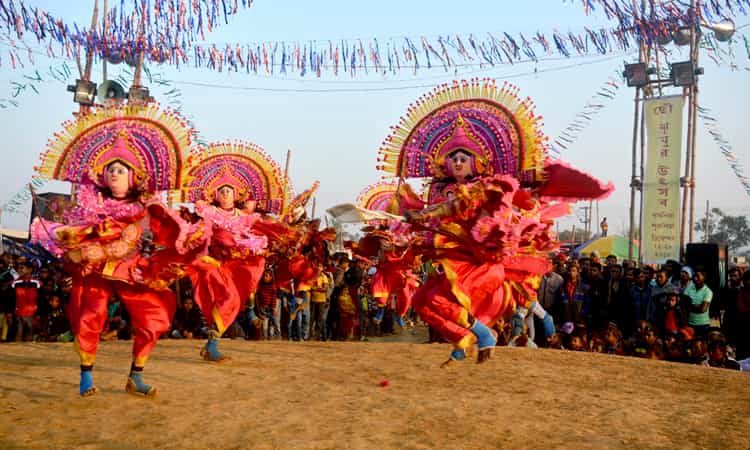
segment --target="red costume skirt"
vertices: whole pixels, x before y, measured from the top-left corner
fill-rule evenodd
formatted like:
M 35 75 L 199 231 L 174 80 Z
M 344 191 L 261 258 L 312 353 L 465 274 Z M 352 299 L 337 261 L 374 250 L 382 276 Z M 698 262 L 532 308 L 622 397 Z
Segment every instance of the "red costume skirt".
M 259 256 L 253 256 L 248 258 L 227 260 L 217 265 L 217 260 L 209 261 L 198 259 L 192 264 L 188 271 L 193 286 L 194 298 L 204 315 L 209 325 L 215 324 L 219 334 L 223 334 L 227 327 L 233 323 L 241 309 L 246 305 L 251 295 L 255 293 L 265 267 L 265 257 Z
M 94 362 L 100 335 L 103 331 L 108 318 L 108 302 L 115 295 L 123 302 L 131 318 L 134 339 L 132 355 L 136 364 L 142 366 L 161 335 L 169 330 L 176 306 L 175 295 L 169 290 L 157 290 L 140 285 L 106 279 L 97 274 L 91 274 L 86 276 L 74 276 L 70 302 L 68 306 L 68 314 L 72 330 L 76 337 L 77 350 L 81 358 L 81 365 L 90 365 Z
M 420 317 L 447 340 L 455 344 L 466 343 L 470 334 L 468 319 L 469 314 L 486 325 L 491 326 L 504 314 L 514 307 L 512 297 L 505 289 L 504 280 L 504 273 L 502 265 L 488 263 L 479 265 L 455 260 L 443 260 L 442 263 L 445 273 L 431 277 L 415 292 L 412 300 L 414 308 Z

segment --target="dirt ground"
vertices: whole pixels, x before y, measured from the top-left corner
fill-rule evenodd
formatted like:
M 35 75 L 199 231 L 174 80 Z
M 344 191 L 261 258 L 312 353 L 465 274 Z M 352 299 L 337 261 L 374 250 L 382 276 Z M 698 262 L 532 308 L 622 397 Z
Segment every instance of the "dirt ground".
M 146 368 L 145 379 L 160 391 L 154 400 L 129 395 L 123 390 L 129 365 L 130 342 L 102 342 L 94 375 L 99 394 L 89 398 L 78 398 L 78 363 L 71 344 L 2 344 L 0 354 L 0 448 L 285 448 L 597 448 L 748 448 L 750 424 L 750 376 L 745 373 L 598 354 L 500 347 L 489 362 L 480 366 L 469 361 L 444 369 L 438 368 L 450 349 L 445 345 L 420 343 L 422 334 L 352 343 L 222 341 L 220 348 L 234 360 L 221 366 L 199 360 L 200 341 L 160 340 Z

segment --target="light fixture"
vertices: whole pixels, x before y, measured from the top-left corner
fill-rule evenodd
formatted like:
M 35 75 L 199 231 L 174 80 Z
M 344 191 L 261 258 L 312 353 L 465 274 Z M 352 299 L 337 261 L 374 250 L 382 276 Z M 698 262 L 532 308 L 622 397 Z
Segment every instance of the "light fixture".
M 676 29 L 673 33 L 672 37 L 676 45 L 683 46 L 690 45 L 691 39 L 691 28 L 687 26 L 683 26 Z
M 123 87 L 117 82 L 112 80 L 108 80 L 101 84 L 98 89 L 97 94 L 101 102 L 110 101 L 115 102 L 123 100 L 128 97 Z
M 77 79 L 75 85 L 67 85 L 67 91 L 74 93 L 73 101 L 82 105 L 90 106 L 94 104 L 94 99 L 96 95 L 97 87 L 95 83 L 88 81 Z
M 696 80 L 696 75 L 702 75 L 704 72 L 702 68 L 695 68 L 692 61 L 685 61 L 671 64 L 670 78 L 674 86 L 681 87 L 690 86 L 694 84 Z
M 722 42 L 726 42 L 730 41 L 736 30 L 735 22 L 730 18 L 726 18 L 719 22 L 713 24 L 709 23 L 702 22 L 701 25 L 709 29 L 714 32 L 714 36 L 717 41 Z
M 673 38 L 671 33 L 667 31 L 656 36 L 655 40 L 658 45 L 663 46 L 667 45 L 672 42 Z
M 128 93 L 128 99 L 129 103 L 148 103 L 154 100 L 150 95 L 149 89 L 147 87 L 139 86 L 131 86 Z
M 627 81 L 627 85 L 630 87 L 642 87 L 649 84 L 649 70 L 646 63 L 635 63 L 631 64 L 626 64 L 623 74 Z

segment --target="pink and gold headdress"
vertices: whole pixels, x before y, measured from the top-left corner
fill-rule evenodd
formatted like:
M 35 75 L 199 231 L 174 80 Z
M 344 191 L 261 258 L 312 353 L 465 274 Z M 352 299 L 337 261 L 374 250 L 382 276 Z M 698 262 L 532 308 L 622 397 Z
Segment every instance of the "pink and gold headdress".
M 234 142 L 215 143 L 205 147 L 196 148 L 191 155 L 185 170 L 185 181 L 182 187 L 181 201 L 192 202 L 200 200 L 213 201 L 218 190 L 223 186 L 231 186 L 235 191 L 236 199 L 240 201 L 251 200 L 256 202 L 259 208 L 272 213 L 279 213 L 282 207 L 285 191 L 282 173 L 277 163 L 259 146 L 250 142 L 232 141 Z
M 150 191 L 163 191 L 177 188 L 181 183 L 183 156 L 191 146 L 194 131 L 181 116 L 172 111 L 162 109 L 156 104 L 143 105 L 130 105 L 102 108 L 63 123 L 63 130 L 55 134 L 48 144 L 47 151 L 41 155 L 41 164 L 36 169 L 42 177 L 82 184 L 104 185 L 103 174 L 105 167 L 117 160 L 133 170 L 133 186 Z
M 378 211 L 386 211 L 391 203 L 394 199 L 398 188 L 398 183 L 394 182 L 379 182 L 366 187 L 360 193 L 357 198 L 357 204 L 361 207 L 369 210 Z
M 547 139 L 540 130 L 541 117 L 534 114 L 534 106 L 530 98 L 520 99 L 517 87 L 506 83 L 498 87 L 493 80 L 475 80 L 457 81 L 439 86 L 410 106 L 407 113 L 383 143 L 379 152 L 379 169 L 393 176 L 408 178 L 443 177 L 447 175 L 446 158 L 453 152 L 460 149 L 474 156 L 477 174 L 509 174 L 523 181 L 532 182 L 541 178 L 548 146 Z

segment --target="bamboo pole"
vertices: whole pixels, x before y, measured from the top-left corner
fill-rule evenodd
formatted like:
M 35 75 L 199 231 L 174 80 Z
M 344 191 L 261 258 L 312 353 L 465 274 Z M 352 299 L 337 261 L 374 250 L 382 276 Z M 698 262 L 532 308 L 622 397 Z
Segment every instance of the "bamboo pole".
M 287 206 L 286 201 L 289 189 L 290 182 L 289 181 L 289 176 L 291 153 L 291 149 L 288 148 L 285 162 L 285 166 L 283 180 L 283 192 L 281 202 L 281 214 L 283 215 Z

